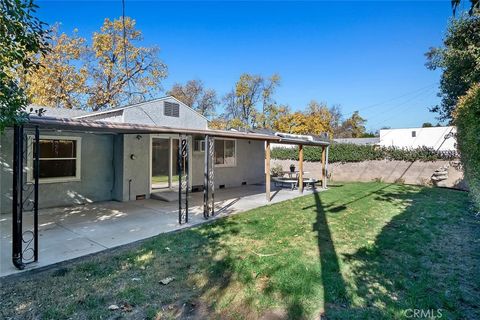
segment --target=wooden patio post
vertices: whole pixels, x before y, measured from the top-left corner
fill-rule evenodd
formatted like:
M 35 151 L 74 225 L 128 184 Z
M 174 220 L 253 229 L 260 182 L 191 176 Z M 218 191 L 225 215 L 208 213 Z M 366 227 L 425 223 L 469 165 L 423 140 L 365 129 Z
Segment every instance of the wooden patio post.
M 326 151 L 324 146 L 322 146 L 322 155 L 321 159 L 322 163 L 322 188 L 325 188 L 326 180 Z
M 300 144 L 299 147 L 299 189 L 300 193 L 303 193 L 303 145 Z
M 270 185 L 271 181 L 270 176 L 270 141 L 266 141 L 265 158 L 265 174 L 266 194 L 266 198 L 269 203 L 271 199 L 270 196 Z

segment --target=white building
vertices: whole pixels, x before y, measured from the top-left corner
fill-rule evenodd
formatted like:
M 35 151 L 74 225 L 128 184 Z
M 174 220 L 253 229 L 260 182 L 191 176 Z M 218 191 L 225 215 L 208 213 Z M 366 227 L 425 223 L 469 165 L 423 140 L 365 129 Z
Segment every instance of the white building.
M 444 127 L 411 128 L 393 129 L 384 129 L 380 130 L 380 145 L 387 147 L 392 146 L 402 148 L 416 148 L 424 146 L 443 151 L 452 151 L 456 150 L 456 127 L 452 126 L 448 126 Z

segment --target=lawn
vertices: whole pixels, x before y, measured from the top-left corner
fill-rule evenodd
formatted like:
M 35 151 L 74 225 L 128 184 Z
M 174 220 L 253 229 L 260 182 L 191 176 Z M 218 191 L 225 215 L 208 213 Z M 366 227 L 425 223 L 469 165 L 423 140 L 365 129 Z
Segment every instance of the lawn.
M 334 185 L 327 191 L 260 208 L 209 224 L 175 233 L 162 235 L 130 247 L 114 250 L 51 270 L 3 281 L 0 296 L 1 311 L 0 318 L 71 318 L 91 319 L 123 317 L 135 319 L 212 318 L 255 319 L 263 316 L 267 319 L 295 318 L 362 319 L 402 319 L 416 308 L 445 319 L 480 319 L 479 299 L 480 295 L 480 222 L 470 209 L 467 193 L 452 190 L 378 183 Z M 158 281 L 173 276 L 173 281 L 166 285 Z M 120 309 L 111 311 L 107 307 L 116 304 Z
M 168 183 L 168 175 L 155 175 L 157 176 L 152 176 L 152 184 L 167 183 Z M 178 182 L 179 177 L 177 176 L 179 175 L 173 175 L 172 178 L 172 182 Z

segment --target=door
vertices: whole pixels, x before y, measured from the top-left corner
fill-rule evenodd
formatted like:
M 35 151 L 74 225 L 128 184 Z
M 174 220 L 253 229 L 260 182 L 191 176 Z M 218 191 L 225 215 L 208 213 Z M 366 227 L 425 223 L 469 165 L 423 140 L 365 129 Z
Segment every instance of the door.
M 152 155 L 151 180 L 151 190 L 173 188 L 178 187 L 178 175 L 177 164 L 179 139 L 171 137 L 162 138 L 154 137 L 152 140 L 152 150 L 151 157 Z

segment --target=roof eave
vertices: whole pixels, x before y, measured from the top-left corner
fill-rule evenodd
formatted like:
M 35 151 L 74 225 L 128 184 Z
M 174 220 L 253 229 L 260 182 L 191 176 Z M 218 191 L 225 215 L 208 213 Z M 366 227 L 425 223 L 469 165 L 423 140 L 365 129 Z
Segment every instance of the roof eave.
M 281 139 L 275 143 L 286 144 L 292 144 L 310 146 L 329 146 L 331 142 L 327 141 L 321 141 L 317 140 L 309 141 L 304 140 L 288 139 Z
M 162 134 L 160 133 L 199 135 L 208 135 L 216 137 L 245 139 L 250 140 L 279 141 L 279 138 L 261 134 L 256 134 L 228 131 L 204 129 L 188 129 L 146 125 L 126 123 L 119 123 L 85 120 L 62 118 L 52 118 L 31 116 L 29 122 L 25 125 L 36 126 L 47 129 L 58 130 L 70 130 L 90 132 L 100 132 L 116 134 Z

